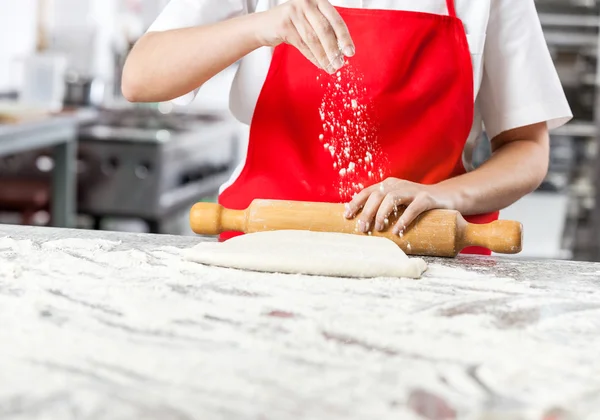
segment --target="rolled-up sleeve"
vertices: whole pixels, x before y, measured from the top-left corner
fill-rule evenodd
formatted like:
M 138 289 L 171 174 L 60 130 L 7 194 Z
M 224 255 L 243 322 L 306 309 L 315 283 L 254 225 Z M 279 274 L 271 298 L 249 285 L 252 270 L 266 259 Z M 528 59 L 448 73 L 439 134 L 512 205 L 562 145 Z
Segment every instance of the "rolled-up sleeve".
M 489 137 L 492 138 L 505 131 L 524 126 L 546 121 L 550 130 L 560 126 L 572 119 L 572 114 L 545 40 L 542 29 L 533 0 L 492 0 L 484 54 L 484 72 L 479 97 L 484 124 Z
M 171 0 L 152 24 L 149 28 L 147 32 L 160 32 L 164 31 L 212 24 L 249 13 L 254 12 L 257 0 Z M 198 92 L 198 88 L 188 94 L 174 100 L 173 102 L 179 105 L 186 105 L 193 101 Z

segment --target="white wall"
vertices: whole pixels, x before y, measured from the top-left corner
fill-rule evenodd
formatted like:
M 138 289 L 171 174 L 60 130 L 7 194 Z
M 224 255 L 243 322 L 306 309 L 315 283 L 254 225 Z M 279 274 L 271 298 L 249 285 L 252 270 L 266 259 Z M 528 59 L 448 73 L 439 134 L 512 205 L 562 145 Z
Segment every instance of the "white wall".
M 146 30 L 153 22 L 168 2 L 168 0 L 142 0 L 142 11 L 143 23 Z
M 113 76 L 113 59 L 111 51 L 113 44 L 120 38 L 122 21 L 118 19 L 120 0 L 46 0 L 48 14 L 44 17 L 51 39 L 52 50 L 67 53 L 73 69 L 101 77 L 109 84 Z M 0 0 L 0 91 L 10 90 L 16 87 L 11 85 L 13 70 L 10 64 L 14 57 L 27 55 L 35 52 L 37 28 L 37 8 L 38 0 Z M 194 106 L 201 111 L 228 111 L 228 94 L 235 70 L 231 67 L 206 84 L 202 89 Z M 156 17 L 168 2 L 168 0 L 141 0 L 144 29 L 153 22 Z
M 117 18 L 117 0 L 52 0 L 48 21 L 49 28 L 52 38 L 52 49 L 67 53 L 71 62 L 73 69 L 79 72 L 101 77 L 108 80 L 112 77 L 113 67 L 112 46 L 111 42 L 116 33 Z
M 0 0 L 0 91 L 7 91 L 17 88 L 14 84 L 16 81 L 14 73 L 17 70 L 13 64 L 14 59 L 28 55 L 35 51 L 36 47 L 37 21 L 37 0 Z
M 74 69 L 108 79 L 112 78 L 113 66 L 111 47 L 111 39 L 117 31 L 114 26 L 117 25 L 116 10 L 117 0 L 46 0 L 48 9 L 45 19 L 53 50 L 67 53 Z M 13 83 L 17 80 L 14 73 L 19 70 L 13 63 L 16 57 L 22 57 L 35 52 L 37 39 L 38 0 L 0 0 L 0 92 L 17 88 Z

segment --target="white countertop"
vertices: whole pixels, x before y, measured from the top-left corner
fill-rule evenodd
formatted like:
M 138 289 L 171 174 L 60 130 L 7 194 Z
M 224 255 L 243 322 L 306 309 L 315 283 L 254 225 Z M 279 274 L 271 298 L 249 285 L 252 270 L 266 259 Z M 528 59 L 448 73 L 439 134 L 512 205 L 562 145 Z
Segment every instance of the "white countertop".
M 600 264 L 465 257 L 454 260 L 431 260 L 431 269 L 421 281 L 397 279 L 356 280 L 254 273 L 201 266 L 181 259 L 181 249 L 193 246 L 200 238 L 0 226 L 0 419 L 178 419 L 442 419 L 544 419 L 543 414 L 562 408 L 578 419 L 599 419 L 600 415 Z

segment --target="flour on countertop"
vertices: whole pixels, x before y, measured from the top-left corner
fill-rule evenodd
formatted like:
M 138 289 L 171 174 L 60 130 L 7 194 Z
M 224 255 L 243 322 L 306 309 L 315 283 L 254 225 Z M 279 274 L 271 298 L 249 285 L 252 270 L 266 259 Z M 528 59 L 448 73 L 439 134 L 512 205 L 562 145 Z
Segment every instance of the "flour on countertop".
M 600 347 L 600 323 L 596 321 L 600 299 L 596 293 L 571 295 L 563 290 L 532 288 L 528 283 L 433 263 L 420 282 L 391 279 L 356 280 L 296 275 L 264 274 L 203 266 L 183 260 L 184 249 L 157 246 L 132 249 L 119 242 L 75 239 L 41 242 L 0 238 L 0 267 L 19 276 L 0 275 L 0 342 L 10 342 L 10 346 L 0 346 L 0 373 L 7 381 L 0 381 L 0 399 L 31 394 L 31 378 L 41 378 L 35 393 L 45 397 L 65 393 L 65 382 L 83 385 L 69 390 L 69 402 L 77 407 L 83 397 L 96 398 L 98 408 L 110 401 L 111 409 L 125 414 L 134 400 L 149 408 L 164 400 L 165 389 L 174 407 L 186 407 L 193 416 L 205 418 L 218 417 L 257 418 L 267 407 L 281 419 L 299 418 L 298 403 L 302 401 L 302 418 L 416 418 L 408 403 L 429 394 L 448 403 L 462 418 L 483 419 L 504 399 L 516 398 L 512 407 L 529 407 L 519 420 L 540 419 L 542 412 L 563 405 L 598 413 L 600 409 L 588 397 L 593 386 L 600 390 L 600 377 L 588 374 L 600 370 L 596 348 Z M 117 386 L 123 400 L 106 399 L 107 388 Z M 566 343 L 560 330 L 579 331 Z M 590 311 L 568 309 L 575 301 Z M 505 411 L 498 411 L 501 418 L 513 418 Z
M 66 250 L 89 251 L 95 252 L 98 251 L 111 251 L 120 245 L 120 242 L 109 241 L 100 239 L 92 241 L 76 238 L 78 239 L 69 239 L 50 241 L 42 244 L 42 247 L 47 249 Z
M 13 263 L 9 262 L 3 262 L 0 266 L 0 279 L 16 279 L 20 277 L 23 271 L 22 267 L 18 264 Z

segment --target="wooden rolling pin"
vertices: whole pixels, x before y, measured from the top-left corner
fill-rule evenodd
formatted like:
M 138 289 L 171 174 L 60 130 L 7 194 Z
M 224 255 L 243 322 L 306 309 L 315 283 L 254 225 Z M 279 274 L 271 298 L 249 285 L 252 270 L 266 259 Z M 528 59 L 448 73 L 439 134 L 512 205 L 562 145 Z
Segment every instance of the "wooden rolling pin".
M 231 210 L 214 203 L 197 203 L 190 211 L 190 226 L 196 234 L 215 235 L 228 231 L 248 233 L 277 230 L 303 230 L 327 232 L 335 232 L 365 235 L 356 230 L 357 219 L 349 220 L 344 217 L 345 206 L 340 204 L 269 200 L 260 200 L 256 199 L 246 210 Z M 514 221 L 497 221 L 485 225 L 468 223 L 459 212 L 450 210 L 432 210 L 420 215 L 401 237 L 391 232 L 393 225 L 404 209 L 399 209 L 398 216 L 390 216 L 387 230 L 382 232 L 372 231 L 371 235 L 386 237 L 399 245 L 404 252 L 410 255 L 445 257 L 455 257 L 466 247 L 475 246 L 484 247 L 497 253 L 514 254 L 522 251 L 522 224 Z

